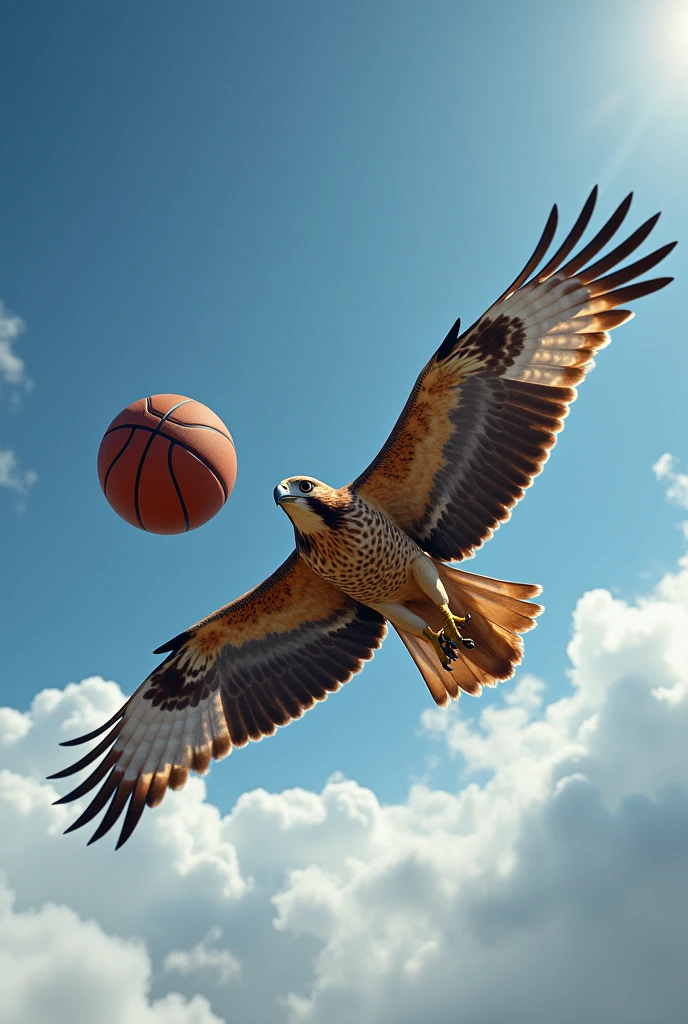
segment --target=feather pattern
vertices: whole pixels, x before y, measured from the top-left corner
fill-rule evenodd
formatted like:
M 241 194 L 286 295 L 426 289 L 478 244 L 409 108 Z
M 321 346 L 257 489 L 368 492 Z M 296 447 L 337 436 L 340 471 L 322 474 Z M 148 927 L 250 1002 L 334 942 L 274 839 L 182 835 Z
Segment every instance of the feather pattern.
M 109 722 L 110 731 L 87 755 L 50 778 L 65 778 L 103 758 L 88 778 L 56 802 L 65 803 L 82 797 L 99 787 L 88 806 L 67 832 L 89 823 L 110 802 L 90 842 L 100 839 L 127 810 L 117 846 L 127 841 L 146 807 L 159 805 L 167 789 L 182 789 L 191 770 L 204 775 L 213 759 L 225 758 L 232 748 L 271 734 L 337 689 L 359 671 L 380 645 L 387 629 L 383 616 L 358 603 L 315 574 L 295 552 L 267 581 L 163 646 L 169 655 Z M 101 735 L 103 727 L 66 744 L 70 746 Z
M 620 306 L 666 286 L 673 279 L 664 277 L 628 284 L 663 260 L 676 244 L 671 242 L 624 268 L 609 273 L 644 242 L 660 216 L 653 216 L 609 253 L 590 265 L 618 230 L 629 211 L 632 195 L 625 199 L 591 241 L 565 263 L 591 220 L 597 194 L 595 187 L 567 238 L 538 274 L 536 270 L 556 232 L 557 210 L 555 205 L 533 255 L 511 285 L 475 324 L 462 334 L 458 320 L 421 373 L 393 431 L 373 463 L 350 485 L 360 496 L 383 510 L 431 556 L 449 561 L 470 557 L 494 532 L 543 467 L 577 393 L 575 389 L 594 365 L 595 354 L 609 343 L 609 331 L 634 315 Z

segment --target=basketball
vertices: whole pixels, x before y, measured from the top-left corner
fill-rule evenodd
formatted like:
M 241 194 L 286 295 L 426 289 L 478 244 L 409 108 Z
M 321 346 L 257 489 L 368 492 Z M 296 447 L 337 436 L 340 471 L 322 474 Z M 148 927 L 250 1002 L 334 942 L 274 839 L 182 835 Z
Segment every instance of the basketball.
M 215 516 L 229 497 L 236 479 L 237 463 L 233 440 L 222 420 L 206 406 L 187 397 L 171 394 L 160 394 L 133 402 L 114 419 L 105 433 L 98 452 L 98 475 L 103 492 L 109 504 L 122 519 L 142 530 L 158 534 L 178 534 L 197 528 Z

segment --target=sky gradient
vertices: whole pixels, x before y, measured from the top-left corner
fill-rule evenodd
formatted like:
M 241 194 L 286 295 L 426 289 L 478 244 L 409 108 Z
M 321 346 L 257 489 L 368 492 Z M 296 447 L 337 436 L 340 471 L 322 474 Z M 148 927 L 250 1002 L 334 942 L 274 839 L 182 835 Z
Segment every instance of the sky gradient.
M 635 304 L 636 318 L 619 329 L 584 386 L 545 471 L 508 522 L 466 568 L 494 576 L 542 584 L 546 612 L 526 640 L 525 675 L 544 681 L 546 703 L 570 696 L 572 615 L 580 596 L 601 587 L 630 607 L 668 577 L 684 547 L 680 486 L 669 503 L 651 468 L 665 452 L 688 461 L 685 408 L 688 355 L 684 327 L 688 71 L 688 22 L 683 4 L 604 3 L 553 4 L 366 3 L 74 2 L 67 5 L 5 0 L 2 11 L 0 218 L 2 245 L 0 367 L 0 679 L 7 708 L 25 714 L 36 694 L 91 677 L 113 680 L 129 695 L 158 661 L 151 650 L 269 575 L 293 547 L 291 526 L 271 500 L 275 483 L 300 471 L 339 486 L 358 475 L 382 445 L 419 372 L 457 315 L 471 324 L 529 257 L 554 201 L 559 204 L 561 232 L 568 230 L 595 182 L 601 186 L 594 231 L 632 189 L 629 231 L 660 208 L 664 214 L 642 253 L 678 237 L 681 243 L 659 270 L 677 277 L 670 287 Z M 396 637 L 390 637 L 362 675 L 298 723 L 214 766 L 207 782 L 208 799 L 226 816 L 243 793 L 292 789 L 319 794 L 335 771 L 374 794 L 381 807 L 404 804 L 413 782 L 453 795 L 466 786 L 465 756 L 419 721 L 430 705 L 422 680 Z M 186 394 L 210 406 L 228 425 L 237 445 L 238 479 L 229 503 L 211 523 L 184 537 L 155 537 L 119 521 L 100 493 L 95 466 L 99 440 L 112 418 L 132 400 L 162 391 Z M 462 700 L 459 719 L 505 707 L 502 691 Z M 65 765 L 64 752 L 53 746 L 41 758 L 44 775 Z M 488 760 L 474 769 L 479 784 L 493 771 Z M 106 931 L 136 935 L 108 920 Z

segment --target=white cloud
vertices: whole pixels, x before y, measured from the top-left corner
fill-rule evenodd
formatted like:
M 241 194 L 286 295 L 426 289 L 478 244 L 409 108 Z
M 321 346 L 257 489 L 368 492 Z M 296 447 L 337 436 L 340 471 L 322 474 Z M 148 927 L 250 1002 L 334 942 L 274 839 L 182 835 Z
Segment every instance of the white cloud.
M 173 950 L 165 956 L 164 967 L 165 971 L 175 971 L 185 975 L 197 971 L 210 970 L 216 972 L 221 983 L 240 977 L 241 973 L 241 964 L 229 949 L 216 946 L 223 934 L 221 927 L 213 927 L 199 943 L 190 950 Z
M 16 340 L 25 330 L 25 325 L 21 318 L 8 312 L 0 298 L 0 388 L 4 382 L 13 388 L 13 400 L 16 405 L 19 386 L 30 391 L 33 382 L 26 375 L 24 363 L 16 354 L 14 347 Z M 0 487 L 12 491 L 22 499 L 19 508 L 23 509 L 23 501 L 39 478 L 35 471 L 22 467 L 14 451 L 9 448 L 0 448 Z
M 59 766 L 57 741 L 100 724 L 122 701 L 117 684 L 94 678 L 38 694 L 28 712 L 0 711 L 0 862 L 18 902 L 6 941 L 20 966 L 9 990 L 23 1024 L 39 1024 L 44 1006 L 31 1002 L 36 991 L 61 1012 L 66 977 L 103 995 L 101 1003 L 114 1006 L 110 1019 L 92 1011 L 90 1019 L 153 1022 L 213 1020 L 208 1004 L 190 1001 L 201 991 L 215 1014 L 243 1024 L 418 1024 L 460 1019 L 468 1024 L 578 1024 L 582 1019 L 620 1024 L 683 1024 L 688 989 L 682 957 L 688 937 L 688 758 L 688 556 L 650 593 L 631 603 L 600 589 L 584 594 L 574 612 L 569 695 L 548 703 L 545 683 L 525 673 L 482 704 L 464 701 L 450 713 L 429 709 L 422 722 L 437 752 L 456 759 L 462 787 L 451 793 L 416 784 L 403 804 L 382 806 L 374 793 L 338 775 L 321 791 L 247 792 L 224 818 L 207 800 L 201 779 L 145 816 L 134 838 L 117 855 L 103 842 L 87 849 L 80 834 L 59 835 L 78 811 L 51 804 L 56 792 L 43 776 Z M 67 955 L 88 934 L 94 957 L 75 978 Z M 23 921 L 38 922 L 49 939 L 41 946 L 38 923 L 25 945 L 20 940 Z M 89 982 L 101 950 L 113 972 Z M 123 964 L 129 964 L 121 994 L 106 998 Z M 667 480 L 675 465 L 665 459 L 657 476 Z M 51 939 L 65 933 L 65 956 Z
M 652 469 L 657 479 L 667 481 L 666 495 L 669 500 L 685 509 L 688 509 L 688 474 L 676 472 L 677 459 L 669 453 L 664 453 L 654 465 Z
M 221 816 L 215 807 L 205 802 L 205 786 L 201 779 L 193 779 L 179 800 L 167 800 L 158 814 L 145 815 L 140 827 L 142 839 L 125 847 L 115 858 L 104 842 L 86 850 L 83 834 L 60 835 L 87 803 L 78 801 L 68 806 L 52 806 L 59 792 L 44 779 L 69 757 L 56 743 L 90 729 L 110 717 L 125 700 L 117 684 L 93 677 L 61 689 L 43 690 L 35 697 L 28 712 L 0 716 L 0 818 L 9 828 L 0 830 L 0 865 L 13 880 L 21 879 L 23 896 L 33 905 L 53 898 L 72 905 L 83 915 L 94 916 L 111 930 L 144 927 L 153 901 L 172 899 L 181 887 L 187 899 L 230 903 L 240 898 L 251 884 L 241 873 L 234 847 L 224 836 Z M 113 886 L 128 893 L 126 904 L 112 899 Z M 32 865 L 26 865 L 26 846 L 32 847 Z M 71 788 L 72 778 L 63 781 L 62 793 Z
M 69 907 L 46 904 L 39 908 L 18 912 L 13 907 L 13 896 L 5 886 L 0 885 L 0 1019 L 6 1024 L 31 1024 L 41 1022 L 53 1024 L 161 1024 L 221 1024 L 221 1019 L 212 1012 L 206 999 L 197 995 L 189 1001 L 174 993 L 150 1002 L 151 964 L 143 944 L 138 941 L 127 941 L 107 935 L 96 922 L 83 920 Z
M 0 487 L 5 487 L 22 496 L 26 496 L 30 490 L 38 481 L 38 474 L 33 470 L 22 468 L 14 452 L 10 449 L 0 449 Z
M 31 722 L 28 716 L 10 707 L 4 707 L 0 709 L 0 743 L 7 747 L 11 746 L 25 737 L 31 727 Z
M 9 312 L 0 298 L 0 383 L 4 382 L 16 386 L 23 386 L 28 390 L 31 386 L 31 380 L 26 376 L 24 363 L 15 353 L 14 346 L 17 339 L 27 328 L 20 317 Z

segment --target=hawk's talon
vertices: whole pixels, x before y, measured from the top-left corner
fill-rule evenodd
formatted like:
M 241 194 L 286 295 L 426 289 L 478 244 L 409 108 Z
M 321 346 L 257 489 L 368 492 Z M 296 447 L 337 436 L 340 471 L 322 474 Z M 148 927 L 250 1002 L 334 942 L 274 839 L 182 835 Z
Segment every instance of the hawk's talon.
M 443 668 L 448 671 L 452 671 L 451 661 L 456 660 L 457 654 L 447 647 L 447 641 L 442 630 L 436 634 L 430 627 L 426 627 L 423 631 L 424 638 L 428 640 L 437 654 Z
M 453 661 L 457 661 L 459 656 L 458 651 L 458 646 L 452 641 L 445 638 L 442 642 L 445 652 L 449 658 Z
M 463 637 L 458 628 L 463 627 L 471 621 L 471 616 L 469 612 L 462 616 L 458 616 L 454 615 L 446 604 L 440 606 L 440 610 L 444 623 L 444 627 L 440 634 L 446 642 L 452 642 L 458 648 L 458 644 L 462 644 L 466 649 L 470 650 L 475 648 L 475 641 Z
M 423 631 L 423 635 L 430 643 L 436 652 L 443 668 L 448 671 L 452 670 L 451 662 L 458 660 L 459 654 L 459 644 L 469 651 L 475 648 L 475 641 L 460 634 L 456 626 L 456 622 L 463 622 L 470 621 L 470 615 L 462 617 L 453 616 L 451 612 L 445 613 L 445 605 L 441 610 L 447 626 L 436 633 L 429 627 Z M 446 629 L 451 629 L 456 636 L 457 640 L 447 635 Z M 450 626 L 447 616 L 452 617 Z

